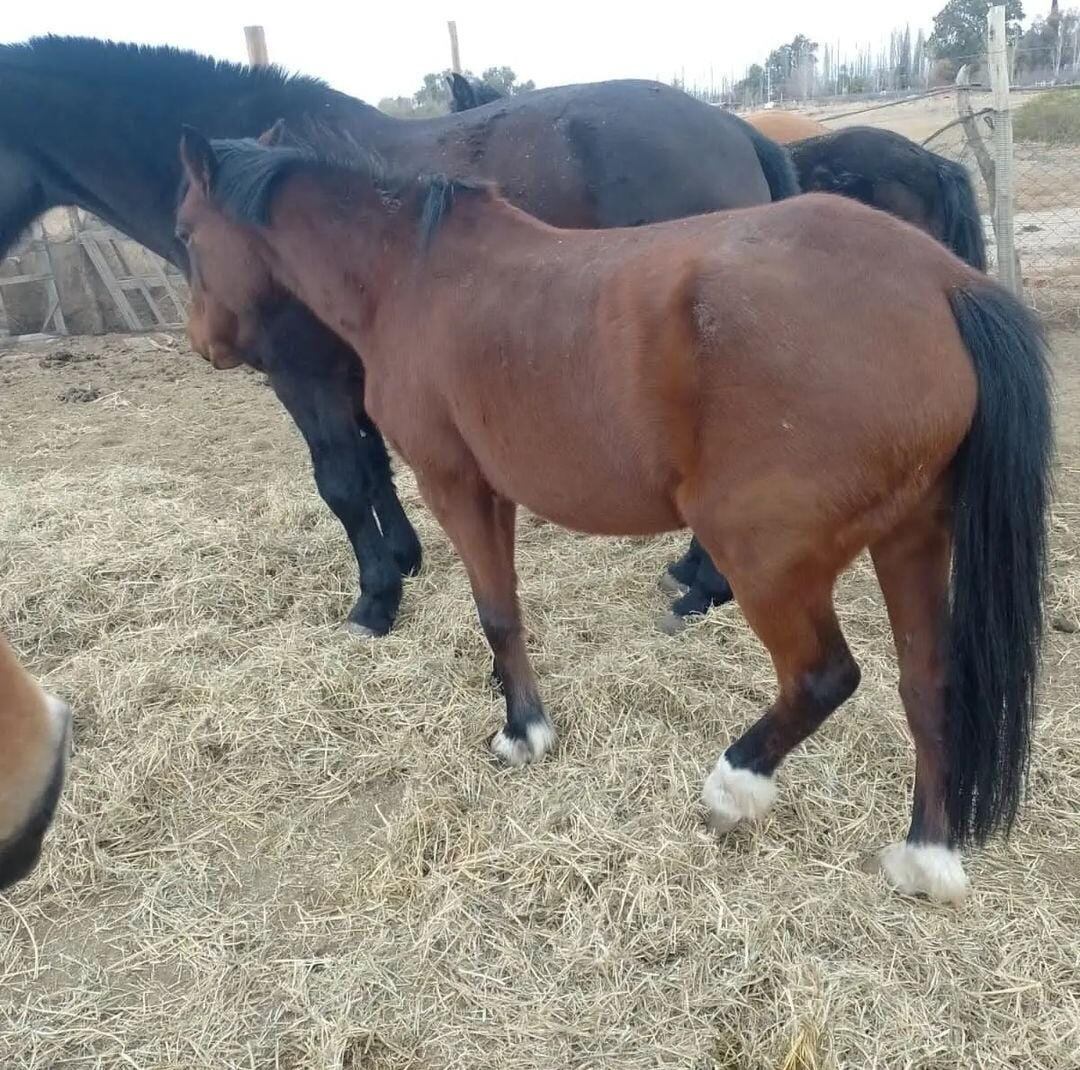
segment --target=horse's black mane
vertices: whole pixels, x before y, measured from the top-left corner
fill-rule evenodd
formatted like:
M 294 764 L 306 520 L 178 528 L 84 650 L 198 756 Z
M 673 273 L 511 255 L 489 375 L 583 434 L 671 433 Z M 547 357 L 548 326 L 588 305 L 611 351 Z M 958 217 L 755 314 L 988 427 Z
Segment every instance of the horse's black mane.
M 278 67 L 249 67 L 166 46 L 150 46 L 76 37 L 44 36 L 20 44 L 0 44 L 0 99 L 6 102 L 0 115 L 0 126 L 5 133 L 34 145 L 79 146 L 88 153 L 100 130 L 113 122 L 120 106 L 133 115 L 129 122 L 138 126 L 139 137 L 130 139 L 130 152 L 141 151 L 162 180 L 175 191 L 176 147 L 182 123 L 193 124 L 214 137 L 239 129 L 262 130 L 281 117 L 295 127 L 322 122 L 328 130 L 347 126 L 350 118 L 374 110 L 334 90 L 316 78 L 290 74 Z
M 218 139 L 211 143 L 216 158 L 211 192 L 216 204 L 238 221 L 260 225 L 268 224 L 273 199 L 281 183 L 291 176 L 300 173 L 342 177 L 370 184 L 383 198 L 410 202 L 416 208 L 422 247 L 427 246 L 451 210 L 457 195 L 491 190 L 489 183 L 445 176 L 389 171 L 379 156 L 356 149 L 347 156 L 326 154 L 303 144 L 267 148 L 250 139 Z
M 290 74 L 278 66 L 253 67 L 216 59 L 198 53 L 169 46 L 155 46 L 52 34 L 33 38 L 23 43 L 0 44 L 0 73 L 9 68 L 71 78 L 85 78 L 112 84 L 121 79 L 137 83 L 145 81 L 160 94 L 162 83 L 176 79 L 188 84 L 192 76 L 213 74 L 217 86 L 227 84 L 231 90 L 245 87 L 252 89 L 286 85 L 297 90 L 307 89 L 321 96 L 329 90 L 326 83 L 311 76 Z

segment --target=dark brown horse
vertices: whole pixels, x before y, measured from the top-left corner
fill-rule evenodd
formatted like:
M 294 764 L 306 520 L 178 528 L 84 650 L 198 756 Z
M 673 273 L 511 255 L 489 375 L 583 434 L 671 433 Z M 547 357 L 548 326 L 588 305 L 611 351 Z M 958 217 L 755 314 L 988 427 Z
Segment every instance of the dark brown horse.
M 0 634 L 0 890 L 29 875 L 38 862 L 44 837 L 52 821 L 63 784 L 68 750 L 71 714 L 67 704 L 43 691 L 22 667 L 4 637 Z
M 348 166 L 248 142 L 209 142 L 191 132 L 181 146 L 189 184 L 177 216 L 198 289 L 242 323 L 282 289 L 290 292 L 363 355 L 369 412 L 415 471 L 421 492 L 465 562 L 507 704 L 507 722 L 491 742 L 496 755 L 513 765 L 540 759 L 556 740 L 526 650 L 516 592 L 514 535 L 517 504 L 562 525 L 600 534 L 649 534 L 690 526 L 729 577 L 743 612 L 774 660 L 780 695 L 760 720 L 726 750 L 704 784 L 711 823 L 723 830 L 766 813 L 776 795 L 774 775 L 782 759 L 855 691 L 860 676 L 833 609 L 834 580 L 858 553 L 869 547 L 888 608 L 901 668 L 900 690 L 917 751 L 915 795 L 909 838 L 883 853 L 884 872 L 901 889 L 954 900 L 967 890 L 957 847 L 1011 824 L 1027 760 L 1040 632 L 1052 427 L 1043 338 L 1033 317 L 1018 301 L 916 229 L 844 198 L 812 195 L 761 208 L 616 231 L 568 231 L 537 222 L 483 185 L 443 179 L 393 179 L 364 164 Z
M 559 87 L 513 97 L 485 110 L 421 121 L 396 120 L 311 78 L 287 75 L 277 68 L 246 68 L 183 51 L 79 38 L 47 37 L 0 47 L 0 81 L 4 100 L 18 103 L 0 109 L 0 256 L 32 221 L 52 206 L 78 204 L 187 271 L 186 253 L 174 238 L 175 195 L 181 179 L 175 147 L 185 121 L 222 137 L 255 137 L 280 117 L 328 152 L 343 143 L 375 152 L 392 166 L 486 177 L 499 182 L 511 200 L 557 226 L 623 226 L 766 202 L 798 191 L 787 153 L 741 121 L 658 82 L 622 81 Z M 215 352 L 220 367 L 242 360 L 262 369 L 308 442 L 318 491 L 341 521 L 354 548 L 363 592 L 349 614 L 349 626 L 361 635 L 382 634 L 392 628 L 402 596 L 402 576 L 420 568 L 421 548 L 393 488 L 389 459 L 378 431 L 363 409 L 363 372 L 347 345 L 293 300 L 268 307 L 239 350 Z

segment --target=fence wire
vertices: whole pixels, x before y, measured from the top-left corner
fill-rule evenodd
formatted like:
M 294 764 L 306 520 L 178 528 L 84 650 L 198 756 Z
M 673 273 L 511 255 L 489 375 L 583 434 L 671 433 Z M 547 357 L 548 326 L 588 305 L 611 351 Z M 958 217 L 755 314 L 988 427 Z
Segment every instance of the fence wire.
M 1050 320 L 1080 326 L 1080 144 L 1014 140 L 1013 180 L 1015 244 L 1025 293 L 1034 307 Z M 988 181 L 994 183 L 993 172 L 985 174 L 963 124 L 950 125 L 924 142 L 924 146 L 967 167 L 978 195 L 992 271 L 996 273 L 996 248 Z M 992 162 L 993 158 L 993 114 L 977 113 L 972 121 Z

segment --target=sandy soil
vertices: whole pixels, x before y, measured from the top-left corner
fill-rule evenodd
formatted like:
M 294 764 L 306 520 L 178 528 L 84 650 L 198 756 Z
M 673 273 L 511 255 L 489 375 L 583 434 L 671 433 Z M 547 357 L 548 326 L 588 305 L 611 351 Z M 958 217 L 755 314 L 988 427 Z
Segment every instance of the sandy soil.
M 428 552 L 425 573 L 409 583 L 400 628 L 388 640 L 360 645 L 338 629 L 354 593 L 353 564 L 338 526 L 315 495 L 301 440 L 258 375 L 214 372 L 168 336 L 74 339 L 0 353 L 0 623 L 34 671 L 76 707 L 76 761 L 43 868 L 0 904 L 0 1066 L 16 1068 L 544 1068 L 734 1068 L 1062 1067 L 1080 1065 L 1080 719 L 1080 334 L 1056 334 L 1061 449 L 1044 694 L 1028 803 L 1014 837 L 969 859 L 976 894 L 958 911 L 897 897 L 864 864 L 871 850 L 904 834 L 913 765 L 879 593 L 862 562 L 841 584 L 841 617 L 865 675 L 862 690 L 783 769 L 781 802 L 761 827 L 718 842 L 702 828 L 694 805 L 704 771 L 772 691 L 770 664 L 732 606 L 672 640 L 652 627 L 664 604 L 655 579 L 681 540 L 593 540 L 521 519 L 522 594 L 544 692 L 563 733 L 559 752 L 540 768 L 511 774 L 493 767 L 483 745 L 501 717 L 462 569 L 403 472 L 399 485 Z

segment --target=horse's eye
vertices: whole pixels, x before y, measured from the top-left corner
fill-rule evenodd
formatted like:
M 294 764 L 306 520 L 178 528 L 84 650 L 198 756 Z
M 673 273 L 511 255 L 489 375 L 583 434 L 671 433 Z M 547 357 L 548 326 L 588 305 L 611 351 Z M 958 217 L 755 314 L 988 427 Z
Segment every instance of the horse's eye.
M 185 245 L 189 244 L 191 237 L 191 231 L 186 227 L 181 225 L 176 228 L 175 235 L 178 240 Z

